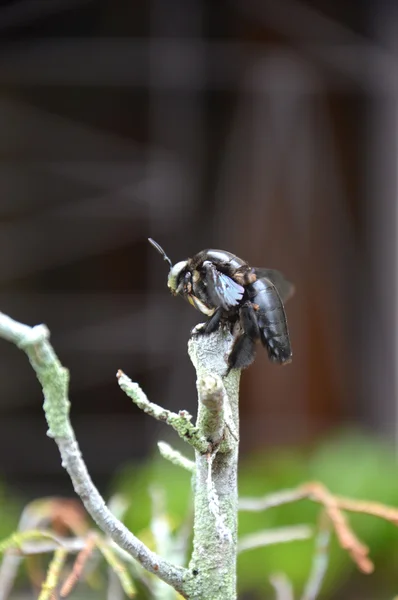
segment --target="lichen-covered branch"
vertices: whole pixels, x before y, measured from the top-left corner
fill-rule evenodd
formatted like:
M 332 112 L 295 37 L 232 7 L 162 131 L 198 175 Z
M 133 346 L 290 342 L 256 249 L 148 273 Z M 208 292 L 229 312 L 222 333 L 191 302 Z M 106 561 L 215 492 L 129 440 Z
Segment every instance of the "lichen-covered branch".
M 186 411 L 182 410 L 177 414 L 158 405 L 149 401 L 147 397 L 139 385 L 131 380 L 126 374 L 119 370 L 117 374 L 118 381 L 121 388 L 133 401 L 139 408 L 157 420 L 165 422 L 175 430 L 181 438 L 192 446 L 201 453 L 205 453 L 209 451 L 209 443 L 197 427 L 191 423 L 192 416 Z
M 202 382 L 211 377 L 215 380 L 216 397 L 222 392 L 223 411 L 216 408 L 221 406 L 221 397 L 211 401 L 216 415 L 211 415 L 208 406 L 200 400 L 203 396 L 200 391 L 197 423 L 200 430 L 201 424 L 206 423 L 206 433 L 209 438 L 219 437 L 223 427 L 222 422 L 226 407 L 230 417 L 228 429 L 233 431 L 228 440 L 228 447 L 221 447 L 206 456 L 196 451 L 194 535 L 193 551 L 188 570 L 184 578 L 184 590 L 188 598 L 195 600 L 209 599 L 214 600 L 236 600 L 237 513 L 237 476 L 239 417 L 238 402 L 240 371 L 233 370 L 226 376 L 227 365 L 225 359 L 231 349 L 233 338 L 229 332 L 222 329 L 216 333 L 206 336 L 194 335 L 188 344 L 189 354 L 197 373 L 198 389 L 202 390 Z
M 197 379 L 198 402 L 201 407 L 197 424 L 200 430 L 211 445 L 211 450 L 217 449 L 224 438 L 225 430 L 224 406 L 227 401 L 225 389 L 220 376 L 214 374 L 210 375 L 206 375 Z M 228 449 L 226 447 L 221 450 L 224 451 Z
M 137 560 L 146 569 L 159 577 L 190 600 L 234 600 L 236 596 L 237 512 L 237 468 L 239 433 L 238 395 L 240 371 L 231 371 L 227 377 L 225 357 L 230 352 L 233 341 L 232 335 L 223 329 L 209 336 L 193 336 L 189 344 L 189 353 L 197 372 L 199 400 L 198 418 L 196 426 L 191 423 L 191 417 L 185 410 L 175 414 L 150 402 L 137 384 L 133 383 L 123 372 L 118 372 L 119 385 L 145 413 L 172 426 L 183 439 L 195 449 L 195 507 L 193 552 L 188 569 L 177 567 L 151 551 L 112 514 L 92 482 L 82 457 L 69 419 L 68 372 L 61 364 L 49 341 L 49 332 L 45 326 L 30 327 L 21 324 L 0 313 L 0 336 L 14 343 L 26 352 L 44 391 L 44 408 L 49 429 L 47 434 L 56 441 L 60 451 L 63 465 L 69 473 L 75 490 L 82 500 L 88 512 L 104 532 L 117 544 Z M 193 464 L 163 444 L 161 451 L 168 458 L 193 472 Z
M 145 568 L 158 576 L 177 590 L 181 590 L 185 570 L 170 563 L 150 550 L 111 513 L 90 477 L 84 462 L 69 419 L 69 408 L 68 389 L 69 375 L 67 370 L 62 366 L 49 341 L 49 331 L 43 324 L 32 328 L 17 322 L 0 312 L 0 337 L 12 342 L 25 351 L 42 386 L 44 395 L 44 410 L 48 425 L 48 435 L 54 439 L 60 451 L 63 466 L 70 476 L 75 490 L 80 497 L 86 509 L 101 529 L 119 545 L 128 552 Z

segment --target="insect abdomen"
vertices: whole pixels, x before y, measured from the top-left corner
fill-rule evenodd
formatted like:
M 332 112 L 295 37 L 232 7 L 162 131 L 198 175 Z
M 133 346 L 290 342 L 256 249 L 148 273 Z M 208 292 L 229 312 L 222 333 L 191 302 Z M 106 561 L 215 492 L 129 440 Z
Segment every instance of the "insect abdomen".
M 256 311 L 261 340 L 268 353 L 270 360 L 274 362 L 278 362 L 283 364 L 291 361 L 292 354 L 286 317 L 283 303 L 277 290 L 270 280 L 263 278 L 248 286 L 247 290 L 250 301 L 252 302 Z

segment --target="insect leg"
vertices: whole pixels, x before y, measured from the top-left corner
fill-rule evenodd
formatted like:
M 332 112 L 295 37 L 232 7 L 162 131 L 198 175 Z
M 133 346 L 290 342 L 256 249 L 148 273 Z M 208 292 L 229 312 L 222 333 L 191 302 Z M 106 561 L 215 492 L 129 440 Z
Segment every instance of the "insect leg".
M 257 321 L 256 313 L 251 303 L 247 302 L 240 308 L 239 313 L 241 332 L 236 339 L 228 359 L 229 370 L 233 368 L 243 369 L 249 366 L 254 361 L 255 355 L 255 344 L 258 339 L 260 339 L 260 330 Z
M 260 339 L 260 329 L 258 324 L 256 312 L 251 302 L 245 302 L 240 309 L 239 314 L 240 318 L 240 322 L 244 333 L 255 341 Z
M 223 307 L 219 307 L 209 319 L 205 322 L 201 328 L 196 331 L 197 334 L 202 335 L 208 335 L 214 332 L 218 329 L 223 311 Z

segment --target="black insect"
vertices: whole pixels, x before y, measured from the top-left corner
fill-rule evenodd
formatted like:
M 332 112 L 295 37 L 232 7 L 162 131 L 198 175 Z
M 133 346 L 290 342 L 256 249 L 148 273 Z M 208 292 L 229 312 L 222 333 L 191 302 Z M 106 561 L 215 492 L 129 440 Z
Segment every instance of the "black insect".
M 256 341 L 260 341 L 267 350 L 270 361 L 285 364 L 291 361 L 292 354 L 284 304 L 293 295 L 294 287 L 278 270 L 251 267 L 243 260 L 227 251 L 210 249 L 201 251 L 192 258 L 173 264 L 159 244 L 149 237 L 149 242 L 156 248 L 170 266 L 167 285 L 173 294 L 183 296 L 198 310 L 210 318 L 200 329 L 196 328 L 195 334 L 209 334 L 215 331 L 221 323 L 227 323 L 232 327 L 236 337 L 228 361 L 229 370 L 233 368 L 242 369 L 247 367 L 254 361 Z

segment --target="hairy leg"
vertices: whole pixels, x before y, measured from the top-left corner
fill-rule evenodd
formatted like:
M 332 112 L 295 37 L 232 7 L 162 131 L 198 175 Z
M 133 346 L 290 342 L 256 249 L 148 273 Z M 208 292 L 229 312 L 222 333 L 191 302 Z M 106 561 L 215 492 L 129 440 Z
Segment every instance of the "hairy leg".
M 260 332 L 257 321 L 256 313 L 251 303 L 247 302 L 239 309 L 240 332 L 236 339 L 231 352 L 228 358 L 229 371 L 233 368 L 243 369 L 249 366 L 254 361 L 256 348 L 255 347 L 256 342 L 260 337 Z

